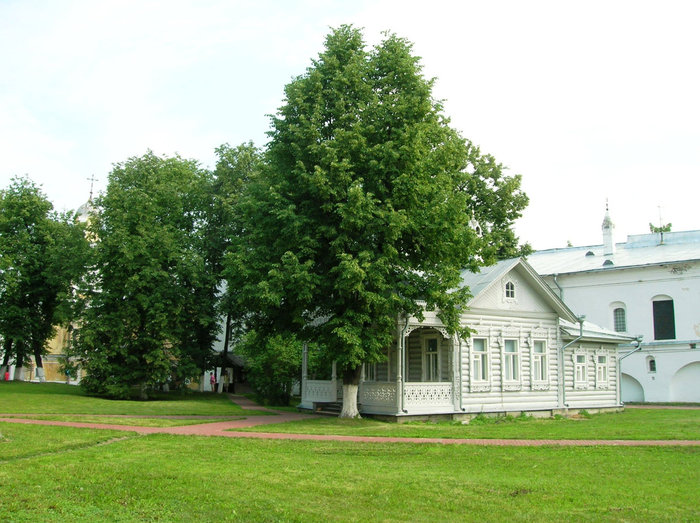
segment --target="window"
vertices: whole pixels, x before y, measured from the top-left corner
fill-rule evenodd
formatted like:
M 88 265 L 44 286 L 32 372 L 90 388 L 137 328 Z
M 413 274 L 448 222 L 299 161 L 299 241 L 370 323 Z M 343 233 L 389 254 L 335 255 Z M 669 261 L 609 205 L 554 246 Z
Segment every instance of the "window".
M 439 364 L 439 356 L 438 351 L 439 341 L 437 337 L 425 338 L 425 364 L 424 369 L 425 371 L 424 380 L 430 382 L 440 381 Z
M 618 307 L 613 310 L 614 328 L 615 332 L 627 332 L 626 319 L 626 312 L 624 308 Z
M 608 377 L 607 355 L 596 355 L 596 382 L 598 386 L 607 385 Z
M 651 357 L 648 357 L 648 371 L 651 373 L 655 373 L 657 368 L 656 367 L 656 363 L 655 358 Z
M 486 346 L 486 339 L 473 339 L 472 362 L 472 372 L 471 376 L 473 381 L 488 381 L 488 364 Z
M 586 354 L 575 354 L 575 385 L 579 388 L 585 388 L 587 385 L 587 377 L 586 358 Z
M 546 345 L 545 341 L 535 340 L 533 347 L 532 372 L 532 377 L 533 381 L 547 381 L 547 364 Z
M 520 378 L 519 363 L 516 340 L 505 340 L 504 369 L 504 380 L 509 381 L 516 381 Z
M 672 299 L 661 299 L 653 301 L 654 340 L 676 339 L 675 330 L 674 307 Z
M 365 364 L 365 373 L 364 380 L 367 381 L 376 381 L 377 371 L 376 372 L 377 365 L 373 363 L 374 364 Z
M 505 297 L 509 299 L 515 299 L 515 286 L 513 282 L 507 282 L 505 286 Z

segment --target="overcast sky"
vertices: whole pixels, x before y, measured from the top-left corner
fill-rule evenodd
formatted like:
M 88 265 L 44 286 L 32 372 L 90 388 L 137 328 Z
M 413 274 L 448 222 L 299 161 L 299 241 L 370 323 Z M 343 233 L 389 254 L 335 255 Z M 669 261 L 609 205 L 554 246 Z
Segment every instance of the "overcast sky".
M 515 227 L 519 236 L 537 249 L 602 243 L 601 226 L 607 197 L 619 242 L 628 235 L 648 232 L 649 222 L 673 222 L 673 230 L 700 230 L 700 29 L 700 1 L 407 1 L 258 0 L 252 1 L 0 0 L 0 187 L 7 187 L 12 176 L 25 174 L 40 185 L 58 210 L 76 208 L 88 198 L 91 175 L 97 177 L 96 191 L 104 190 L 111 165 L 148 151 L 197 159 L 204 167 L 213 167 L 215 146 L 251 141 L 264 146 L 269 117 L 281 104 L 284 85 L 303 72 L 320 51 L 329 28 L 348 22 L 364 29 L 367 43 L 376 43 L 385 29 L 411 40 L 428 76 L 437 78 L 435 90 L 455 128 L 516 174 L 521 174 L 530 205 Z

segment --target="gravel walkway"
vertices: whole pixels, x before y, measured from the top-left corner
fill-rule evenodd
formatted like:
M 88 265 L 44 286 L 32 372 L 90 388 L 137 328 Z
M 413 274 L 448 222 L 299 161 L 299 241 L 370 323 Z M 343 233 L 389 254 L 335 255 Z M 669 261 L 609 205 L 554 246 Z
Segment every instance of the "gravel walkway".
M 127 431 L 142 434 L 168 434 L 261 439 L 363 442 L 372 443 L 421 443 L 490 446 L 626 446 L 700 446 L 700 440 L 553 440 L 509 439 L 472 439 L 384 437 L 271 433 L 235 431 L 235 429 L 314 418 L 316 415 L 281 411 L 276 411 L 262 407 L 242 396 L 229 395 L 233 401 L 244 409 L 270 411 L 270 415 L 252 416 L 244 419 L 171 427 L 147 427 L 120 425 L 105 423 L 87 423 L 0 417 L 0 422 L 60 426 Z M 201 419 L 221 419 L 217 416 L 202 416 Z M 162 416 L 171 420 L 173 416 Z M 155 419 L 160 416 L 147 416 Z

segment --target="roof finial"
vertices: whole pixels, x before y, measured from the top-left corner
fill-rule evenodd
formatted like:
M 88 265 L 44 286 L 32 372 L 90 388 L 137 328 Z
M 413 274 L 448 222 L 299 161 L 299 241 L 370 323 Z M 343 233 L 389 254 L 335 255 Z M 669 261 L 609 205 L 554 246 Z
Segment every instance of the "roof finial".
M 92 175 L 86 179 L 91 182 L 90 189 L 89 198 L 89 202 L 92 202 L 93 198 L 93 189 L 94 183 L 97 179 L 95 178 L 94 174 L 90 174 Z

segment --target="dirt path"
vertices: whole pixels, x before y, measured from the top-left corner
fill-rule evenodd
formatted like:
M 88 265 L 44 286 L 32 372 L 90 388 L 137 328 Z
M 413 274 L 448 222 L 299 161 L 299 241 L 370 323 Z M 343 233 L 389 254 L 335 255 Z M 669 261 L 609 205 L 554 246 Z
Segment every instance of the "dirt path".
M 362 442 L 373 443 L 420 443 L 492 446 L 675 446 L 700 446 L 700 440 L 553 440 L 509 439 L 462 439 L 440 438 L 413 438 L 391 437 L 325 435 L 250 432 L 236 431 L 235 429 L 314 418 L 316 415 L 281 411 L 276 411 L 262 407 L 242 396 L 229 395 L 233 401 L 244 409 L 270 411 L 270 415 L 253 416 L 244 419 L 224 421 L 214 421 L 204 424 L 169 427 L 147 427 L 120 425 L 105 423 L 87 423 L 0 417 L 1 422 L 115 430 L 133 432 L 141 434 L 169 434 L 261 439 Z M 201 419 L 220 419 L 216 416 L 202 416 Z M 173 416 L 161 416 L 170 420 Z M 155 419 L 160 416 L 147 416 Z

